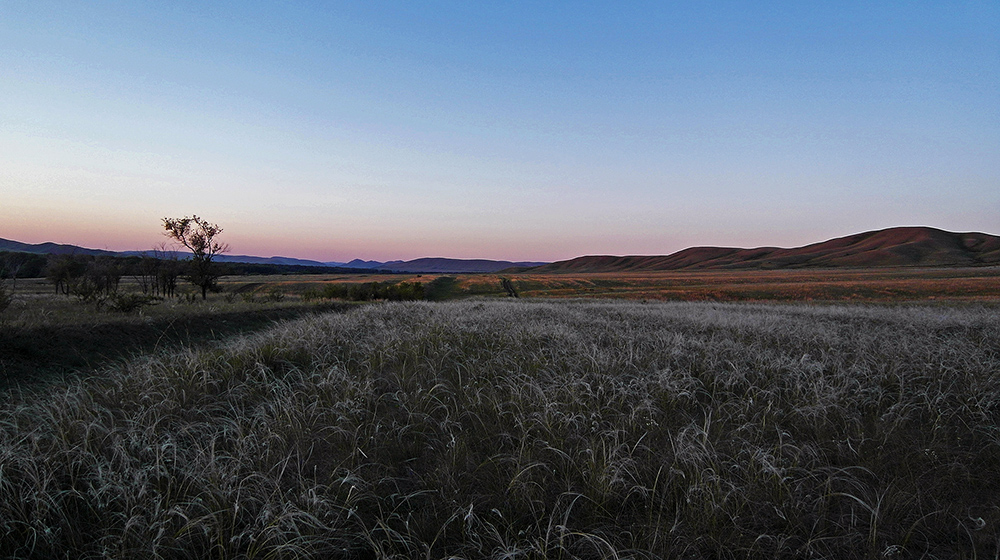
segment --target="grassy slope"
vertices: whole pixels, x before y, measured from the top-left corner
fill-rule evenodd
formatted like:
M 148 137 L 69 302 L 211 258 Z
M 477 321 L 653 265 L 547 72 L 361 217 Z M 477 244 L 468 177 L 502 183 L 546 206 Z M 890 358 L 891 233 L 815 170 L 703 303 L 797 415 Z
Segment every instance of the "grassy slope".
M 843 267 L 974 266 L 1000 264 L 1000 237 L 981 233 L 955 233 L 927 227 L 897 227 L 857 234 L 795 248 L 762 247 L 751 249 L 716 247 L 694 247 L 664 256 L 587 256 L 553 263 L 532 269 L 536 273 L 568 272 L 615 272 L 694 269 L 760 269 L 812 267 L 835 268 Z
M 387 304 L 297 321 L 219 348 L 139 360 L 65 388 L 13 398 L 0 411 L 0 556 L 227 557 L 315 556 L 364 558 L 465 556 L 470 558 L 637 557 L 861 558 L 993 555 L 1000 530 L 1000 432 L 1000 318 L 991 308 L 876 307 L 470 301 L 444 304 Z

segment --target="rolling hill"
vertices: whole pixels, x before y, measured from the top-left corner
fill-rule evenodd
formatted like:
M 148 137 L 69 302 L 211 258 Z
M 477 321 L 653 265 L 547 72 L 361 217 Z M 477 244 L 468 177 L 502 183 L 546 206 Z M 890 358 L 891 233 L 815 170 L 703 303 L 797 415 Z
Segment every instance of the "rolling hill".
M 79 246 L 49 242 L 37 244 L 30 244 L 4 239 L 0 239 L 0 251 L 20 252 L 36 254 L 76 254 L 100 256 L 115 256 L 120 254 L 112 251 L 84 248 Z
M 29 244 L 0 238 L 0 251 L 23 252 L 37 254 L 66 254 L 104 256 L 140 256 L 152 253 L 152 251 L 128 251 L 118 252 L 114 251 L 88 248 L 67 244 L 60 244 L 49 242 L 37 244 Z M 327 263 L 310 260 L 276 256 L 272 257 L 261 257 L 246 255 L 232 255 L 224 254 L 214 257 L 217 262 L 284 265 L 323 267 L 344 267 L 344 263 Z M 190 257 L 190 253 L 179 251 L 167 251 L 167 256 L 183 259 Z
M 421 258 L 408 261 L 395 261 L 384 262 L 355 259 L 347 263 L 335 262 L 324 262 L 280 256 L 264 257 L 225 254 L 215 257 L 218 262 L 331 268 L 329 267 L 369 271 L 417 273 L 490 273 L 514 267 L 532 267 L 547 264 L 543 262 L 516 262 L 481 259 Z M 38 254 L 68 254 L 106 256 L 130 256 L 147 254 L 140 251 L 115 252 L 106 250 L 92 249 L 72 245 L 51 243 L 29 244 L 0 238 L 0 251 L 24 252 Z M 177 252 L 169 252 L 168 255 L 182 259 L 189 257 L 191 253 Z
M 762 247 L 749 249 L 718 247 L 693 247 L 665 256 L 585 256 L 532 268 L 530 272 L 554 273 L 565 272 L 613 272 L 636 271 L 810 268 L 926 266 L 967 266 L 1000 265 L 1000 237 L 982 233 L 955 233 L 928 227 L 896 227 L 876 231 L 861 233 L 795 248 Z

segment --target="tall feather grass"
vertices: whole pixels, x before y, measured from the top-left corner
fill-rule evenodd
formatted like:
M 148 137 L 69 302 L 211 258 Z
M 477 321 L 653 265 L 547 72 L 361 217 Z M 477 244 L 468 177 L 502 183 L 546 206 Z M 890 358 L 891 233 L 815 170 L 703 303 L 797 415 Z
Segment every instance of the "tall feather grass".
M 0 409 L 0 556 L 14 558 L 809 558 L 994 557 L 1000 533 L 1000 315 L 991 307 L 890 307 L 521 301 L 374 304 L 352 312 L 303 319 L 214 348 L 141 357 L 77 383 L 9 395 Z

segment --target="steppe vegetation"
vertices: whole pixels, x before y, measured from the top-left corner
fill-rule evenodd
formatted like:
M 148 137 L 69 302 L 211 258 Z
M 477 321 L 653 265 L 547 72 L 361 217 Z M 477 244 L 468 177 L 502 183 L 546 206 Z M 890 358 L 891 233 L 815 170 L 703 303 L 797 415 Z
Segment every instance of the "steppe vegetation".
M 504 300 L 376 304 L 300 319 L 217 345 L 157 352 L 93 372 L 91 378 L 10 393 L 0 410 L 0 556 L 15 558 L 90 557 L 139 558 L 810 558 L 971 558 L 996 556 L 1000 531 L 1000 313 L 991 305 L 932 306 L 780 305 Z
M 17 290 L 7 289 L 7 310 L 0 309 L 0 389 L 73 375 L 140 353 L 215 342 L 236 334 L 265 329 L 280 321 L 350 307 L 350 303 L 335 301 L 305 302 L 294 296 L 287 297 L 277 286 L 245 281 L 223 283 L 223 293 L 210 294 L 207 302 L 181 286 L 174 297 L 160 297 L 150 302 L 149 295 L 143 295 L 135 279 L 123 278 L 117 291 L 101 305 L 73 294 L 53 294 L 50 282 L 42 278 L 24 278 L 17 280 Z M 112 303 L 130 301 L 133 297 L 145 301 L 143 305 L 126 312 Z M 8 288 L 14 283 L 7 281 Z
M 1000 267 L 936 268 L 898 267 L 894 268 L 842 269 L 728 270 L 595 273 L 521 274 L 514 277 L 514 284 L 522 295 L 529 297 L 573 298 L 584 297 L 690 301 L 762 301 L 873 302 L 945 300 L 949 301 L 994 300 L 1000 296 Z M 483 279 L 469 278 L 468 283 L 483 283 Z
M 425 295 L 424 285 L 419 282 L 385 282 L 352 283 L 350 284 L 332 283 L 325 284 L 321 289 L 311 288 L 302 293 L 302 298 L 308 301 L 322 299 L 336 299 L 356 301 L 411 301 L 424 299 Z

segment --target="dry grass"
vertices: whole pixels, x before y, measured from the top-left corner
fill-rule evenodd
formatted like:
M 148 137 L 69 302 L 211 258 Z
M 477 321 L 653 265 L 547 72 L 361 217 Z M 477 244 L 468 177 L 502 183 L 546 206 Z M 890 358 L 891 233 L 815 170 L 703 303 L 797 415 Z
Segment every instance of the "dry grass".
M 586 297 L 694 301 L 799 301 L 868 302 L 946 300 L 951 301 L 995 301 L 1000 299 L 1000 269 L 993 267 L 976 268 L 902 268 L 868 269 L 696 271 L 628 273 L 535 274 L 515 275 L 516 282 L 522 295 L 529 297 Z
M 299 275 L 289 274 L 287 275 L 270 275 L 236 276 L 223 277 L 220 281 L 220 288 L 224 291 L 238 291 L 248 289 L 266 290 L 275 289 L 291 296 L 299 296 L 311 289 L 319 289 L 328 284 L 365 284 L 375 282 L 429 282 L 441 275 L 433 274 L 428 275 L 418 274 L 319 274 Z
M 138 353 L 215 342 L 237 334 L 265 329 L 277 323 L 315 313 L 350 307 L 350 303 L 334 302 L 305 303 L 294 297 L 284 298 L 279 302 L 270 301 L 267 297 L 272 287 L 263 287 L 263 296 L 250 301 L 241 297 L 227 298 L 227 294 L 210 294 L 209 300 L 176 298 L 129 313 L 116 312 L 80 302 L 77 298 L 52 294 L 51 287 L 38 280 L 20 280 L 10 307 L 0 315 L 0 390 L 10 386 L 46 381 L 119 360 Z
M 0 556 L 15 558 L 87 557 L 142 558 L 796 558 L 993 557 L 998 551 L 1000 487 L 1000 317 L 994 307 L 888 307 L 529 301 L 373 304 L 345 314 L 311 317 L 214 348 L 151 356 L 96 373 L 93 378 L 37 393 L 14 394 L 0 409 Z
M 278 289 L 289 294 L 300 294 L 309 288 L 320 289 L 327 283 L 348 284 L 387 280 L 429 283 L 442 276 L 454 277 L 455 281 L 450 287 L 451 297 L 458 298 L 471 296 L 502 297 L 507 295 L 501 285 L 501 278 L 509 278 L 522 297 L 559 298 L 609 298 L 643 300 L 698 301 L 802 301 L 834 302 L 989 301 L 1000 301 L 1000 267 L 964 268 L 899 268 L 880 269 L 822 269 L 710 271 L 530 274 L 389 275 L 385 276 L 357 275 L 312 275 L 241 278 L 233 277 L 226 279 L 227 289 L 238 289 L 242 283 L 251 282 Z

